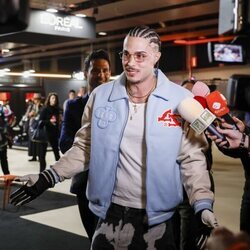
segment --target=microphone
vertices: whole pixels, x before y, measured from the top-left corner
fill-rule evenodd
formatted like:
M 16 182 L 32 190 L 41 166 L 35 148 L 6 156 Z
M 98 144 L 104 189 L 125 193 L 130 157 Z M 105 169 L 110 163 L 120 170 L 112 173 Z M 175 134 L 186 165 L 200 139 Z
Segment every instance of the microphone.
M 201 104 L 204 109 L 207 108 L 207 102 L 205 97 L 199 96 L 194 96 L 194 99 Z
M 197 81 L 193 86 L 192 91 L 191 91 L 194 95 L 194 99 L 198 101 L 203 107 L 204 109 L 209 107 L 207 107 L 207 102 L 205 97 L 210 94 L 210 90 L 208 86 L 204 83 L 200 81 Z
M 227 106 L 227 101 L 225 97 L 218 91 L 215 91 L 206 96 L 207 106 L 208 104 L 208 109 L 215 115 L 222 118 L 228 123 L 232 125 L 234 130 L 239 130 L 235 122 L 229 114 L 229 109 Z
M 208 110 L 209 109 L 204 109 L 201 104 L 197 101 L 190 97 L 188 97 L 183 100 L 180 103 L 177 108 L 177 109 L 179 113 L 183 119 L 190 123 L 190 126 L 199 134 L 200 134 L 206 130 L 212 134 L 217 136 L 217 138 L 227 141 L 224 135 L 220 134 L 212 123 L 216 118 L 217 117 Z M 226 146 L 229 146 L 229 143 L 227 143 Z
M 210 90 L 208 86 L 204 83 L 200 81 L 197 81 L 193 86 L 192 91 L 191 91 L 194 95 L 195 96 L 200 96 L 205 97 L 210 94 Z

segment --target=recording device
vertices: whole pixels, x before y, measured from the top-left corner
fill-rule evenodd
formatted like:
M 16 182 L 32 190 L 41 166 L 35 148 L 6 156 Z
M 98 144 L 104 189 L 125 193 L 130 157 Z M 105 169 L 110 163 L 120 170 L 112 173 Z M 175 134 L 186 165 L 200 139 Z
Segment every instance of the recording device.
M 217 136 L 217 138 L 221 139 L 225 141 L 227 141 L 226 140 L 225 136 L 219 133 L 216 128 L 212 123 L 216 118 L 217 117 L 208 110 L 209 109 L 204 109 L 201 104 L 197 101 L 190 97 L 188 97 L 181 101 L 177 108 L 178 111 L 182 118 L 188 122 L 189 122 L 191 127 L 199 134 L 200 134 L 206 130 L 212 134 Z M 228 144 L 228 142 L 226 146 L 230 145 Z
M 233 125 L 233 129 L 238 130 L 238 128 L 236 124 L 232 118 L 229 114 L 229 109 L 227 106 L 227 102 L 225 97 L 218 91 L 211 92 L 206 98 L 208 109 L 215 115 L 222 118 L 228 123 L 232 125 Z

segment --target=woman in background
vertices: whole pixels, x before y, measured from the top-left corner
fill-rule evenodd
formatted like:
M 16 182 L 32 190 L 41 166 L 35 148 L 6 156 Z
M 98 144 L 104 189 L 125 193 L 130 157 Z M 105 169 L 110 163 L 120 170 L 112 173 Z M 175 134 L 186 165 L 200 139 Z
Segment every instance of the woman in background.
M 48 143 L 49 142 L 52 148 L 55 158 L 56 162 L 60 158 L 58 142 L 60 133 L 60 132 L 61 111 L 59 107 L 59 102 L 57 93 L 49 93 L 49 94 L 46 100 L 43 108 L 41 111 L 39 121 L 40 122 L 39 126 L 45 126 L 47 134 L 48 140 L 49 141 L 44 143 L 40 143 L 39 150 L 40 172 L 41 172 L 46 169 L 46 156 Z

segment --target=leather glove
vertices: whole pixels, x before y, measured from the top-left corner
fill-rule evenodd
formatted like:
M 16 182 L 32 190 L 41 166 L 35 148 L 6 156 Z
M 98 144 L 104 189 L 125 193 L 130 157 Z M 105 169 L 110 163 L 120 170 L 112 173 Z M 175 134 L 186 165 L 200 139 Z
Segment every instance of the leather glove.
M 14 192 L 10 195 L 10 203 L 16 206 L 20 206 L 25 204 L 28 203 L 33 200 L 49 188 L 54 186 L 56 182 L 55 175 L 51 172 L 54 171 L 49 169 L 44 171 L 39 174 L 33 174 L 15 178 L 17 179 L 14 180 L 22 182 L 27 181 L 26 184 Z
M 196 214 L 196 218 L 198 223 L 198 235 L 196 239 L 196 243 L 197 249 L 201 250 L 204 249 L 208 238 L 210 236 L 211 232 L 214 228 L 218 227 L 218 223 L 216 218 L 213 212 L 207 209 L 205 209 L 200 211 Z

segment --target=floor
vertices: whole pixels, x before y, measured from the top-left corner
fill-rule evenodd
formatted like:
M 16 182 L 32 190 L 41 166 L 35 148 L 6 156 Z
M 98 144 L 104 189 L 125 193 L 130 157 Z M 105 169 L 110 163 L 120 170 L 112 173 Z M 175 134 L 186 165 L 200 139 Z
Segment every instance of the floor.
M 239 216 L 240 202 L 242 194 L 243 184 L 244 178 L 241 164 L 239 160 L 227 157 L 220 153 L 216 148 L 213 148 L 214 162 L 213 168 L 215 181 L 216 193 L 215 211 L 220 225 L 223 225 L 234 231 L 238 231 L 239 227 Z M 17 217 L 23 220 L 21 222 L 30 222 L 35 223 L 40 226 L 46 226 L 47 229 L 58 230 L 70 233 L 70 235 L 80 236 L 85 238 L 86 234 L 81 223 L 77 207 L 74 201 L 74 197 L 69 193 L 70 179 L 64 182 L 56 185 L 49 193 L 57 197 L 61 194 L 65 197 L 70 201 L 61 207 L 57 205 L 48 209 L 37 210 L 33 213 L 31 212 L 36 203 L 30 203 L 29 207 L 31 210 L 28 214 L 22 213 Z M 8 149 L 8 155 L 10 170 L 12 174 L 19 175 L 23 175 L 33 173 L 38 173 L 39 169 L 39 162 L 29 162 L 28 160 L 27 151 L 14 149 Z M 9 214 L 15 213 L 13 206 L 9 204 L 4 212 L 0 212 L 0 220 Z M 47 157 L 47 165 L 52 164 L 54 161 L 52 152 L 48 152 Z M 2 202 L 2 192 L 0 195 L 0 202 Z M 23 234 L 25 235 L 23 237 L 29 237 L 31 236 Z M 11 249 L 18 249 L 16 248 L 8 248 Z M 47 250 L 50 248 L 43 248 Z

